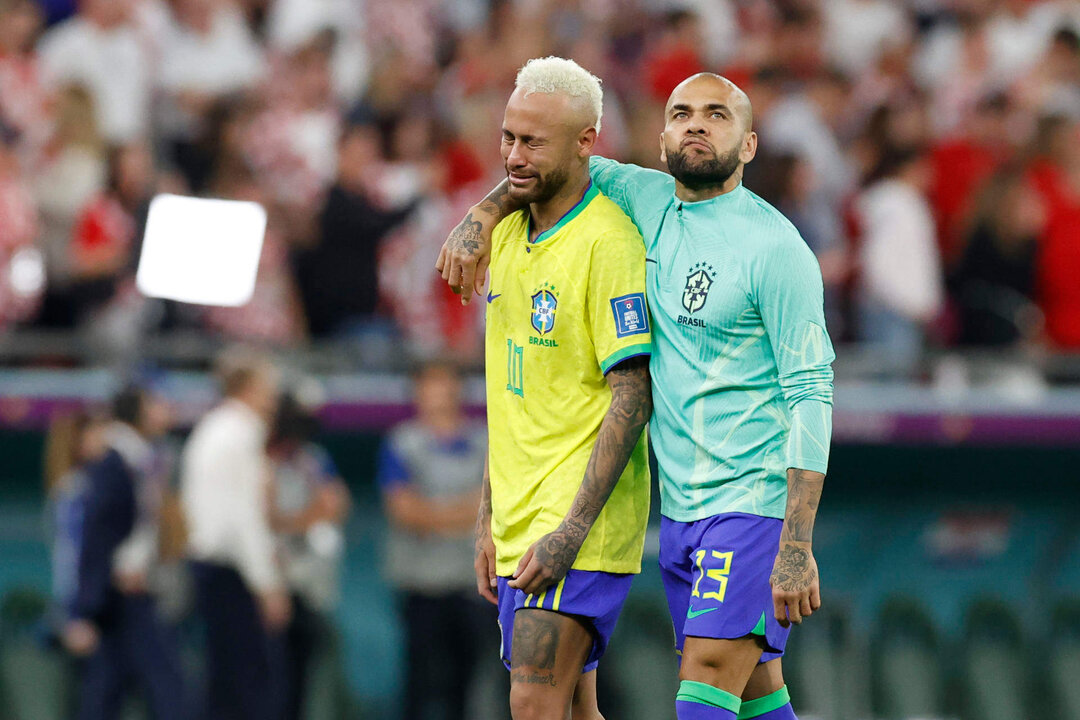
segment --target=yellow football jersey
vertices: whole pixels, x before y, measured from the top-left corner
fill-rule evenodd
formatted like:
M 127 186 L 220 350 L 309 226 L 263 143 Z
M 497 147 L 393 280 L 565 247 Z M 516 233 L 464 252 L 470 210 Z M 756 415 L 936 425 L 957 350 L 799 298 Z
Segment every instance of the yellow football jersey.
M 529 242 L 529 211 L 520 211 L 503 220 L 494 230 L 487 301 L 486 371 L 489 436 L 489 467 L 492 497 L 492 532 L 497 551 L 497 573 L 509 577 L 531 544 L 560 525 L 579 489 L 603 419 L 612 401 L 604 373 L 622 360 L 651 353 L 650 322 L 645 300 L 645 257 L 643 241 L 635 226 L 616 204 L 590 186 L 580 202 L 553 227 Z M 647 447 L 644 431 L 617 485 L 595 523 L 574 564 L 574 569 L 620 573 L 639 573 L 650 499 Z

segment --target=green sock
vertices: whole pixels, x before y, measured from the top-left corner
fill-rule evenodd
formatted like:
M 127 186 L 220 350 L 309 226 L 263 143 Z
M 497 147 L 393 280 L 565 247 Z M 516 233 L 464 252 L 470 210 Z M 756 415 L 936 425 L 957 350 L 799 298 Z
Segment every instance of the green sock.
M 738 720 L 748 720 L 761 717 L 790 703 L 790 695 L 786 685 L 773 693 L 757 699 L 742 702 L 738 716 Z
M 679 720 L 735 720 L 740 706 L 741 701 L 737 696 L 704 683 L 683 680 L 680 685 L 676 700 L 676 710 Z

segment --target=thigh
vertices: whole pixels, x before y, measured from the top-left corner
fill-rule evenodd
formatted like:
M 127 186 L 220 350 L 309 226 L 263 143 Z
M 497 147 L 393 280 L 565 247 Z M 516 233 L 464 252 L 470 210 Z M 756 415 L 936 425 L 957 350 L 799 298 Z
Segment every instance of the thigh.
M 760 662 L 753 670 L 742 695 L 743 702 L 765 697 L 779 690 L 785 685 L 780 658 L 776 658 L 765 662 Z
M 589 627 L 578 618 L 547 610 L 523 608 L 515 613 L 513 624 L 513 638 L 511 652 L 511 687 L 528 687 L 530 695 L 547 698 L 543 704 L 568 706 L 593 644 L 593 636 Z
M 729 513 L 703 521 L 702 533 L 689 552 L 689 560 L 693 563 L 690 595 L 684 625 L 684 636 L 732 640 L 752 635 L 762 639 L 762 649 L 778 654 L 784 651 L 789 630 L 781 627 L 775 617 L 769 579 L 776 553 L 782 521 L 775 519 L 737 513 Z
M 598 707 L 597 674 L 596 670 L 592 670 L 581 675 L 574 692 L 571 710 L 571 720 L 603 720 Z
M 750 636 L 737 639 L 723 639 L 687 636 L 684 646 L 679 679 L 708 684 L 736 696 L 741 697 L 752 674 L 757 666 L 762 653 L 760 639 Z

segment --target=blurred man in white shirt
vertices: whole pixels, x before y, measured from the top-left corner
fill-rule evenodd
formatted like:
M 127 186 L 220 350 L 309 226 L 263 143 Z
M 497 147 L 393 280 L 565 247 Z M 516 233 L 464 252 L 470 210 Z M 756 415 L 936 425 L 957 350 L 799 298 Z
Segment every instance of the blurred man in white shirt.
M 289 621 L 291 610 L 288 594 L 276 561 L 267 505 L 269 470 L 265 448 L 269 421 L 276 407 L 279 377 L 276 368 L 264 357 L 238 352 L 224 355 L 219 370 L 225 399 L 196 425 L 186 445 L 182 461 L 181 492 L 188 530 L 188 549 L 196 584 L 198 607 L 206 626 L 208 717 L 265 720 L 279 713 L 283 668 L 273 649 L 274 639 Z
M 929 170 L 922 150 L 914 148 L 889 150 L 880 163 L 877 177 L 855 200 L 855 211 L 861 231 L 859 247 L 859 273 L 856 294 L 861 339 L 879 352 L 882 369 L 889 371 L 910 371 L 917 365 L 923 348 L 925 328 L 939 315 L 944 303 L 944 280 L 932 211 L 926 196 Z

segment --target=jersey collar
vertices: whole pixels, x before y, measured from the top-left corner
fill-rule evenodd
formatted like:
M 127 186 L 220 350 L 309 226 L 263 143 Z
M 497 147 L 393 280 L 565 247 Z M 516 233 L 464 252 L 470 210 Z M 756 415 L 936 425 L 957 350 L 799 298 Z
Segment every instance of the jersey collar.
M 732 190 L 728 192 L 709 199 L 694 202 L 690 201 L 684 201 L 674 196 L 675 209 L 681 212 L 684 208 L 691 211 L 699 209 L 710 209 L 716 207 L 723 207 L 728 204 L 734 202 L 745 193 L 745 189 L 741 182 Z
M 579 202 L 563 215 L 555 225 L 541 233 L 537 237 L 531 244 L 536 245 L 549 238 L 559 231 L 580 214 L 599 193 L 599 189 L 590 181 L 584 194 Z M 527 227 L 527 238 L 531 233 L 532 219 L 530 214 Z

